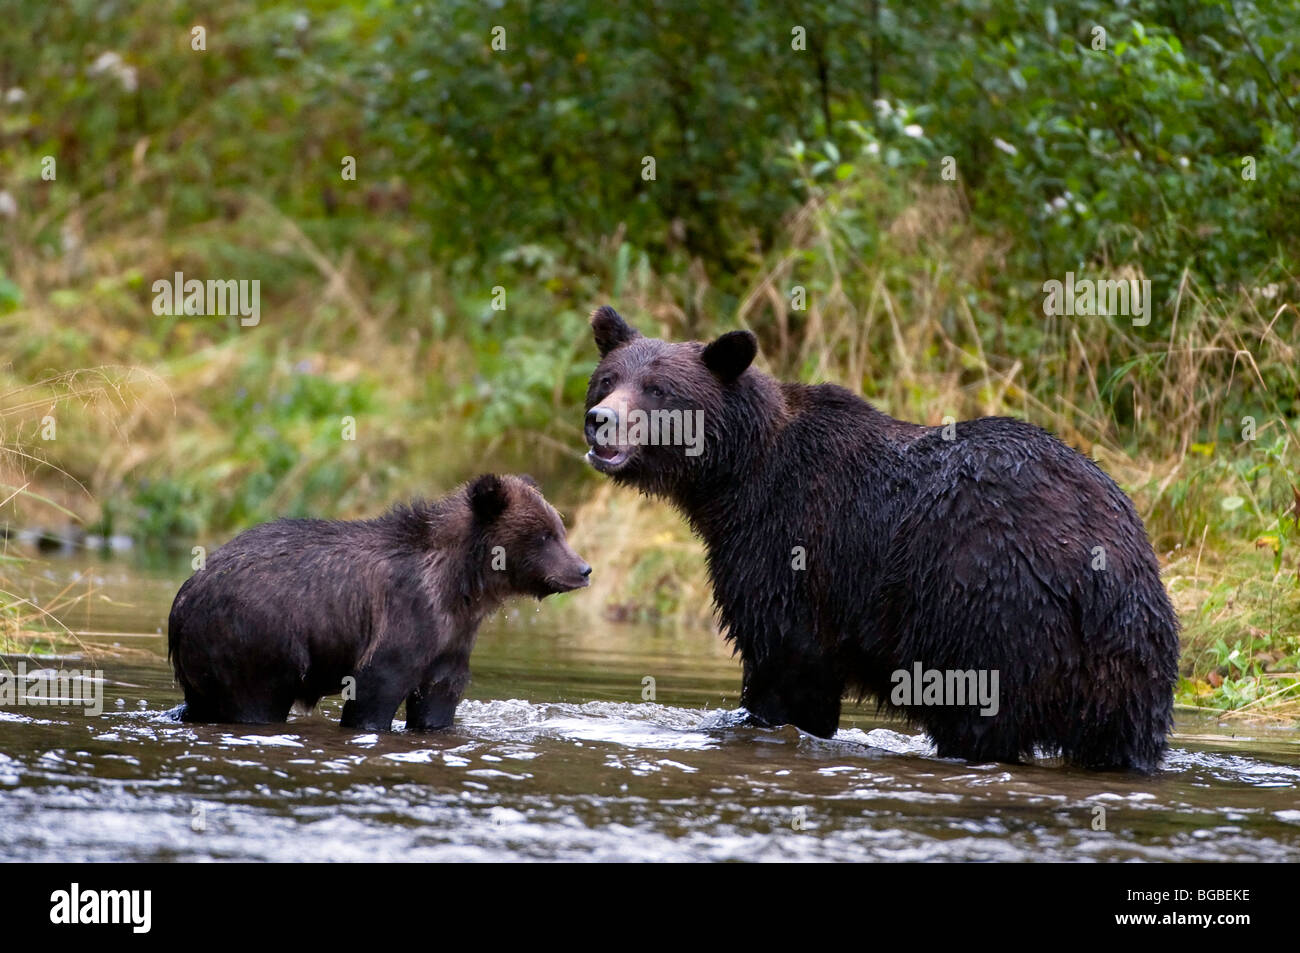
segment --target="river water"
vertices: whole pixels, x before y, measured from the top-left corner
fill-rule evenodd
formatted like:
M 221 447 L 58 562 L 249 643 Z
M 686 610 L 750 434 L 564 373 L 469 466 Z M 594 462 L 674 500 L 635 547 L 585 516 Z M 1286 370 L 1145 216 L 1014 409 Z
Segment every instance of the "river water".
M 48 605 L 63 588 L 82 597 L 54 613 L 85 642 L 85 651 L 59 658 L 4 656 L 8 668 L 101 668 L 105 681 L 102 714 L 78 706 L 0 707 L 0 860 L 738 860 L 1300 860 L 1300 732 L 1226 726 L 1198 717 L 1180 718 L 1163 771 L 1153 777 L 1089 774 L 1046 763 L 1020 767 L 939 760 L 921 735 L 850 704 L 835 739 L 820 740 L 796 731 L 711 730 L 707 721 L 737 704 L 740 667 L 712 633 L 597 622 L 578 611 L 582 593 L 510 607 L 484 625 L 473 660 L 474 680 L 451 730 L 435 734 L 355 733 L 338 728 L 338 701 L 278 726 L 183 725 L 166 713 L 181 700 L 165 658 L 166 613 L 183 574 L 76 557 L 7 568 L 5 588 Z

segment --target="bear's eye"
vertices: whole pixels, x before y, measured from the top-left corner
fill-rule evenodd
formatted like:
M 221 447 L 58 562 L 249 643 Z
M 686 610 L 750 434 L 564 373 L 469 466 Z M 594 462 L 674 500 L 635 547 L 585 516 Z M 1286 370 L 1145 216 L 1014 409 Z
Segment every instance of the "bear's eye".
M 612 378 L 607 375 L 601 378 L 599 383 L 601 388 L 605 389 L 609 388 L 612 384 Z
M 662 399 L 665 395 L 665 391 L 659 386 L 654 384 L 650 384 L 645 387 L 646 394 L 656 399 Z

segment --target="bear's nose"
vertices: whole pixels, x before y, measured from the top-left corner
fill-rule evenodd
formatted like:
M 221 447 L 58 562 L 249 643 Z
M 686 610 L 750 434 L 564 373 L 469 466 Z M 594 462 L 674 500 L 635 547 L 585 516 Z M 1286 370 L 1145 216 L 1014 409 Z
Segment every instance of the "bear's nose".
M 584 564 L 583 568 L 580 571 L 581 577 L 586 578 L 590 576 L 592 572 L 592 566 Z
M 612 426 L 617 422 L 617 414 L 612 408 L 597 406 L 588 411 L 585 420 L 585 434 L 589 444 L 594 445 L 597 432 L 603 427 Z

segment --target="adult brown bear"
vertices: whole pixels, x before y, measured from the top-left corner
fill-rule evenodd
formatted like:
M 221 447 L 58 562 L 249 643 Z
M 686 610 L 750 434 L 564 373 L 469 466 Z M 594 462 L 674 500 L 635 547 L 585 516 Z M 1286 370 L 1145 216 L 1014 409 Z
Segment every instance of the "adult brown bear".
M 984 418 L 935 429 L 893 419 L 841 387 L 778 382 L 750 367 L 757 348 L 753 334 L 734 330 L 707 344 L 644 338 L 607 306 L 591 317 L 601 360 L 590 380 L 585 421 L 590 463 L 616 481 L 671 500 L 704 540 L 720 621 L 744 661 L 740 719 L 760 725 L 792 724 L 821 737 L 835 733 L 843 694 L 867 695 L 927 731 L 942 756 L 1014 762 L 1045 752 L 1087 768 L 1155 770 L 1166 746 L 1179 648 L 1178 625 L 1143 526 L 1128 497 L 1093 462 L 1033 425 L 1006 418 Z M 980 678 L 998 689 L 992 702 L 968 697 Z

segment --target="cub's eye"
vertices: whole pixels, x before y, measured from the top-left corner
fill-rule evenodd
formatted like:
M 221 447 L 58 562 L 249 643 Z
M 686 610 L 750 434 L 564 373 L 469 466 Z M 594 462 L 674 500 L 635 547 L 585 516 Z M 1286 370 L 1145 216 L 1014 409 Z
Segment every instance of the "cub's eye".
M 609 376 L 605 376 L 600 379 L 599 384 L 601 388 L 609 388 L 612 384 L 612 378 Z
M 645 393 L 650 396 L 656 399 L 662 399 L 665 395 L 665 391 L 657 385 L 652 384 L 645 387 Z
M 550 531 L 546 531 L 538 535 L 538 542 L 542 544 L 549 543 L 555 539 L 554 533 Z

